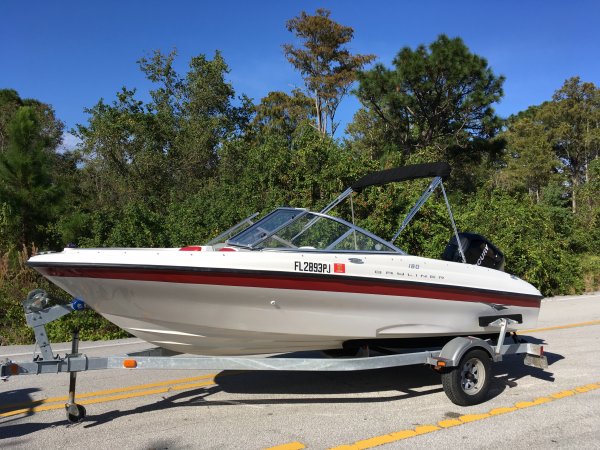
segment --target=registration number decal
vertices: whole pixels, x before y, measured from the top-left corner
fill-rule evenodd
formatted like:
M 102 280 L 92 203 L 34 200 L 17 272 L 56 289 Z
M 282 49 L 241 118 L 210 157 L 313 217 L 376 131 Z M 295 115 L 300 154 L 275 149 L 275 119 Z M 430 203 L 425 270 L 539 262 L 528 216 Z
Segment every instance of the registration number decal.
M 294 270 L 301 272 L 324 273 L 332 273 L 331 265 L 327 263 L 321 263 L 301 261 L 294 261 Z

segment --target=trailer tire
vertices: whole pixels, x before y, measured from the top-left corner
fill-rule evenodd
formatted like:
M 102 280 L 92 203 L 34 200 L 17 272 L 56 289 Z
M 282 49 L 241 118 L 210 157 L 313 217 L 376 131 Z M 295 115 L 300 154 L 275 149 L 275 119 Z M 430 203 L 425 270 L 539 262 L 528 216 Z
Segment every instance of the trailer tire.
M 449 372 L 441 374 L 442 384 L 445 392 L 449 399 L 455 404 L 461 406 L 469 406 L 481 403 L 487 399 L 492 376 L 492 365 L 490 357 L 488 353 L 481 349 L 472 349 L 465 354 L 461 359 L 459 365 Z

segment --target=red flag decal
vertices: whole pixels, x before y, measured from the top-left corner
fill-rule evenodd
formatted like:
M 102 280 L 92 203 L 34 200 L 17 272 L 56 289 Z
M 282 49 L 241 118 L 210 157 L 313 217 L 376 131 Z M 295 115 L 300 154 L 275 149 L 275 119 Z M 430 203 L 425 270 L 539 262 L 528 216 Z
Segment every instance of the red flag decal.
M 345 264 L 341 263 L 334 263 L 334 273 L 345 273 Z

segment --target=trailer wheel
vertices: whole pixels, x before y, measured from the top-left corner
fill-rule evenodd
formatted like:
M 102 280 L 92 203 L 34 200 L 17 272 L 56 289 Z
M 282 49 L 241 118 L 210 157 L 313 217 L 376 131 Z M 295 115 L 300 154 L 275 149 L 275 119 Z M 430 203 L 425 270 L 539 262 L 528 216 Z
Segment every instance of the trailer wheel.
M 67 420 L 71 423 L 77 423 L 81 421 L 85 418 L 86 414 L 86 410 L 84 406 L 76 403 L 66 404 L 65 407 L 67 416 Z
M 487 399 L 492 375 L 492 365 L 488 353 L 480 349 L 472 349 L 463 356 L 458 366 L 449 372 L 441 374 L 443 388 L 446 394 L 451 401 L 460 406 L 468 406 L 481 403 Z

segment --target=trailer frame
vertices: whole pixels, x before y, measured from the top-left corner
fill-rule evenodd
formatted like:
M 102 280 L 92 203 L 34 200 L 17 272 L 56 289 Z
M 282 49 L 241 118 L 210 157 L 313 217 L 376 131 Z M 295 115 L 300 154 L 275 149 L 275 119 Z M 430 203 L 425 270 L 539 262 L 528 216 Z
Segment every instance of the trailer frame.
M 0 361 L 0 379 L 7 381 L 11 376 L 59 373 L 70 373 L 69 399 L 65 406 L 69 422 L 80 422 L 86 415 L 85 408 L 75 402 L 76 381 L 77 373 L 94 370 L 118 369 L 133 370 L 208 370 L 267 371 L 358 371 L 414 365 L 428 365 L 441 374 L 445 393 L 453 403 L 465 406 L 481 403 L 487 399 L 491 377 L 491 363 L 502 361 L 504 355 L 525 354 L 524 364 L 544 369 L 548 366 L 543 346 L 526 342 L 515 334 L 506 332 L 509 324 L 517 322 L 509 318 L 499 318 L 489 325 L 498 329 L 498 339 L 494 346 L 491 341 L 471 336 L 454 338 L 440 348 L 433 348 L 412 352 L 373 356 L 365 345 L 356 357 L 344 358 L 321 358 L 245 356 L 180 356 L 176 353 L 159 347 L 129 354 L 104 357 L 91 357 L 79 352 L 79 330 L 73 330 L 71 352 L 62 356 L 54 354 L 44 326 L 70 313 L 85 308 L 84 302 L 76 298 L 69 304 L 51 304 L 50 298 L 45 291 L 37 289 L 30 292 L 23 303 L 27 323 L 34 331 L 36 344 L 40 351 L 31 361 L 14 361 L 7 359 Z M 507 334 L 512 341 L 506 345 Z

